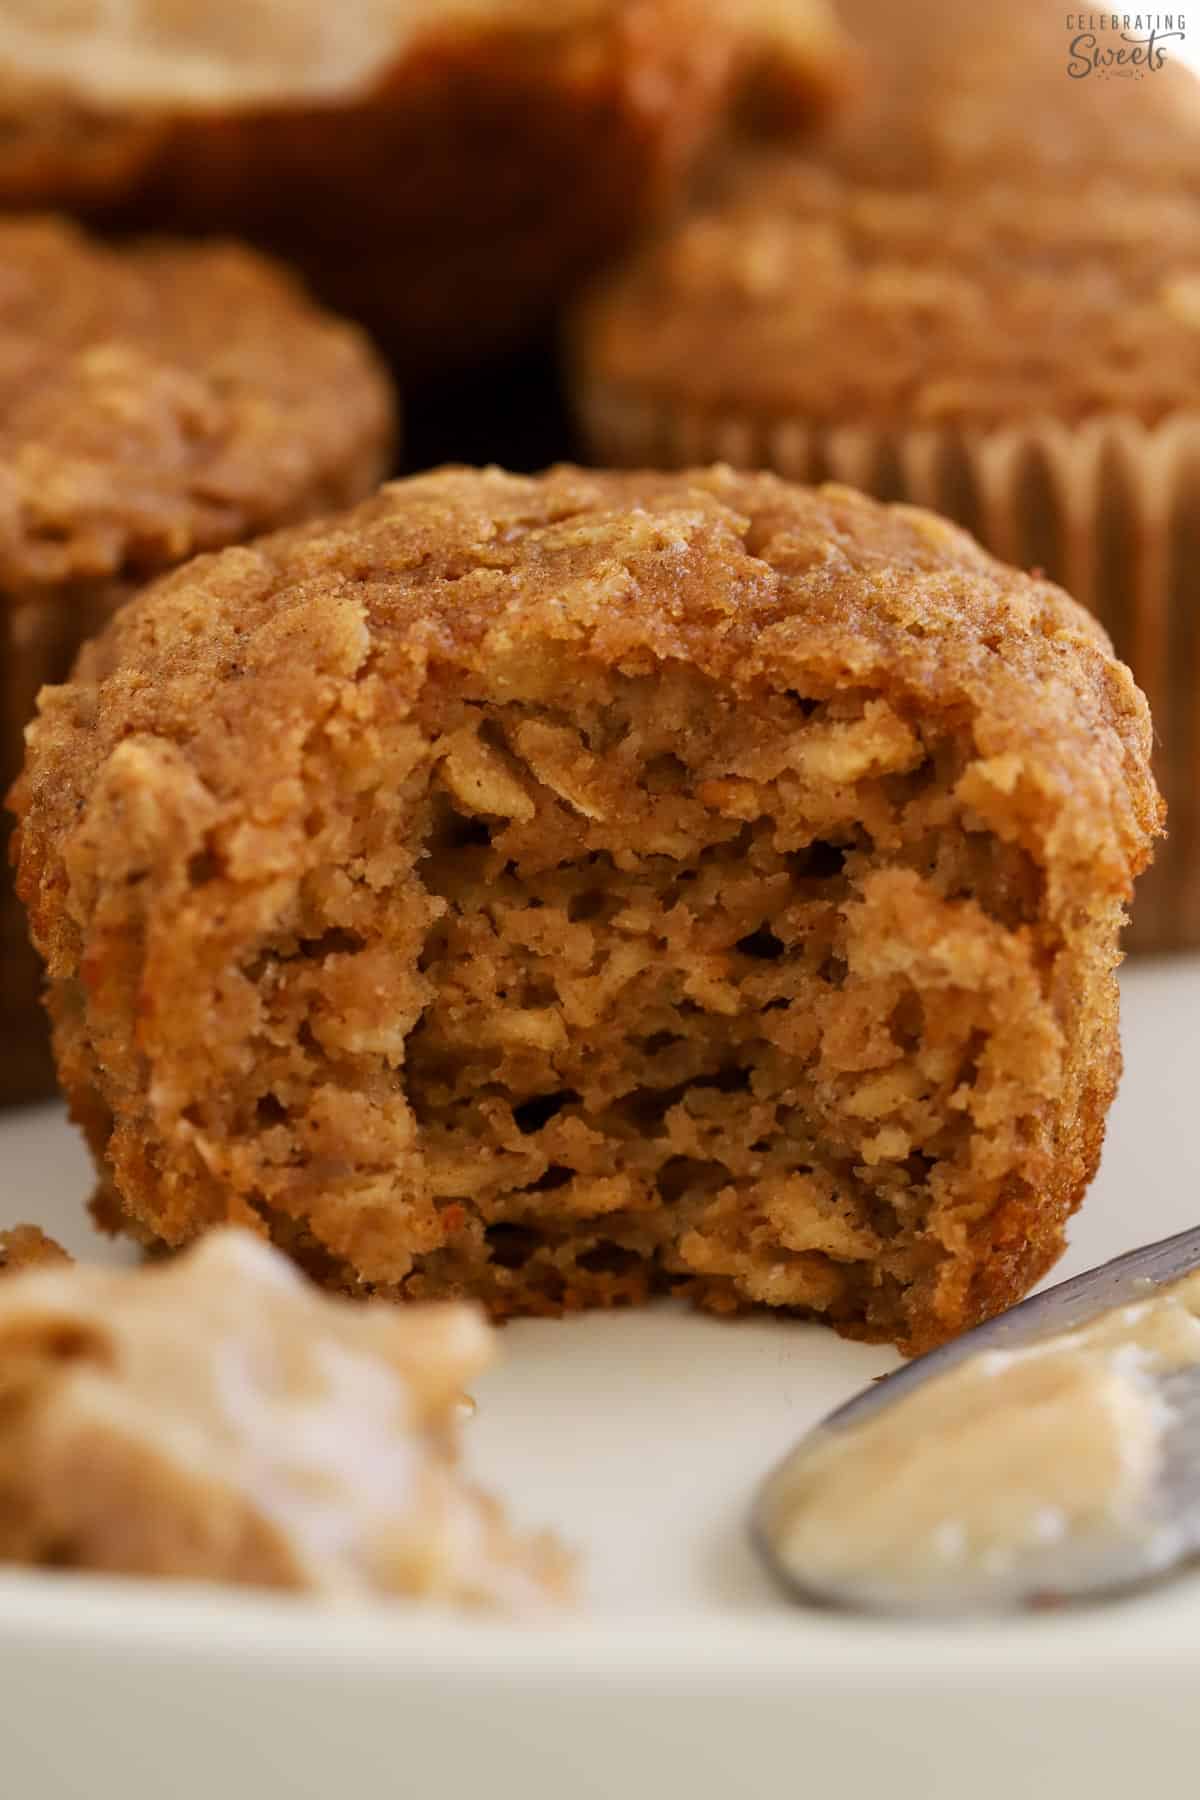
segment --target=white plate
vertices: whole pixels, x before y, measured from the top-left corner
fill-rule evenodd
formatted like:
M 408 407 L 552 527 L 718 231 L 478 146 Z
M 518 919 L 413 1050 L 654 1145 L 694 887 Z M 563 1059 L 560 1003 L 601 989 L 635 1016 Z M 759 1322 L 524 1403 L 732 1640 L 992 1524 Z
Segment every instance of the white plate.
M 1122 1606 L 994 1625 L 898 1628 L 790 1610 L 766 1587 L 744 1544 L 743 1515 L 751 1484 L 798 1433 L 895 1360 L 888 1352 L 844 1343 L 820 1328 L 767 1320 L 727 1324 L 668 1309 L 511 1326 L 503 1335 L 504 1365 L 480 1385 L 469 1460 L 527 1522 L 552 1522 L 587 1553 L 588 1612 L 569 1624 L 535 1628 L 464 1622 L 396 1608 L 356 1617 L 244 1594 L 23 1574 L 0 1577 L 0 1795 L 5 1800 L 213 1800 L 213 1795 L 325 1800 L 344 1791 L 579 1800 L 674 1793 L 701 1800 L 801 1791 L 928 1800 L 1026 1795 L 1119 1800 L 1194 1767 L 1200 1654 L 1200 1577 Z M 1198 1221 L 1200 1199 L 1200 957 L 1134 966 L 1124 979 L 1127 1070 L 1098 1180 L 1074 1228 L 1062 1275 Z M 0 1116 L 0 1223 L 35 1218 L 80 1253 L 125 1257 L 93 1237 L 82 1214 L 87 1162 L 57 1108 Z

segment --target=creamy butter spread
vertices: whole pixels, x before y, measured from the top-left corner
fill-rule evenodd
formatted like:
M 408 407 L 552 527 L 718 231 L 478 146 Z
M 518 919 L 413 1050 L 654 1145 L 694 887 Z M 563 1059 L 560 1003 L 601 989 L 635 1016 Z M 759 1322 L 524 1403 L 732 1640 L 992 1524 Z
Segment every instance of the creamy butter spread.
M 776 1479 L 767 1522 L 777 1557 L 811 1590 L 885 1609 L 957 1609 L 1130 1580 L 1168 1565 L 1178 1552 L 1178 1536 L 1160 1500 L 1171 1411 L 1159 1378 L 1200 1363 L 1200 1277 L 1199 1272 L 1066 1332 L 1015 1350 L 983 1350 L 855 1426 L 825 1431 Z
M 508 1533 L 498 1509 L 475 1492 L 456 1469 L 453 1427 L 463 1388 L 492 1360 L 492 1333 L 474 1308 L 453 1304 L 398 1309 L 379 1302 L 353 1303 L 324 1296 L 302 1279 L 281 1255 L 244 1231 L 222 1229 L 170 1263 L 131 1272 L 82 1267 L 17 1276 L 0 1287 L 0 1393 L 24 1374 L 18 1466 L 8 1474 L 24 1510 L 78 1548 L 79 1563 L 136 1572 L 228 1574 L 236 1559 L 221 1546 L 251 1538 L 258 1547 L 253 1579 L 341 1596 L 400 1593 L 517 1606 L 539 1597 L 543 1558 Z M 167 1526 L 189 1518 L 208 1549 L 179 1568 L 155 1538 L 177 1542 Z M 5 1442 L 0 1405 L 0 1549 L 3 1545 Z M 82 1505 L 75 1471 L 89 1469 L 91 1493 Z

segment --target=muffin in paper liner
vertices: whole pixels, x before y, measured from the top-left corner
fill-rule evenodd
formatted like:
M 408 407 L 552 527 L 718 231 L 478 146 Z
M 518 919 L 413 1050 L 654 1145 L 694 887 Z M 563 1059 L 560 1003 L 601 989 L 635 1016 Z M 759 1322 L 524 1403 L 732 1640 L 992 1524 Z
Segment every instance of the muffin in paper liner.
M 1155 727 L 1156 774 L 1169 804 L 1168 834 L 1139 885 L 1125 946 L 1134 950 L 1171 949 L 1200 943 L 1200 410 L 1147 427 L 1134 417 L 1112 414 L 1071 426 L 1051 420 L 991 430 L 930 426 L 905 432 L 670 410 L 583 382 L 576 392 L 584 428 L 594 451 L 620 466 L 685 467 L 718 460 L 743 468 L 765 467 L 800 482 L 839 481 L 886 499 L 927 507 L 961 523 L 1007 563 L 1044 572 L 1097 615 L 1150 701 Z
M 386 472 L 395 422 L 390 383 L 360 332 L 318 311 L 283 271 L 236 245 L 105 247 L 61 221 L 28 217 L 0 223 L 0 750 L 0 799 L 21 771 L 25 733 L 42 687 L 67 679 L 76 652 L 144 582 L 201 552 L 239 541 L 271 527 L 298 522 L 359 498 Z M 9 871 L 10 819 L 0 812 L 0 1103 L 26 1101 L 53 1092 L 53 1071 L 40 999 L 41 973 Z
M 68 8 L 18 8 L 13 18 L 0 13 L 0 199 L 7 208 L 64 207 L 109 228 L 236 233 L 296 264 L 325 302 L 368 325 L 409 379 L 478 361 L 528 339 L 572 288 L 674 200 L 690 168 L 735 107 L 802 129 L 837 105 L 854 80 L 855 55 L 827 0 L 536 0 L 258 0 L 238 6 L 197 0 L 82 0 Z

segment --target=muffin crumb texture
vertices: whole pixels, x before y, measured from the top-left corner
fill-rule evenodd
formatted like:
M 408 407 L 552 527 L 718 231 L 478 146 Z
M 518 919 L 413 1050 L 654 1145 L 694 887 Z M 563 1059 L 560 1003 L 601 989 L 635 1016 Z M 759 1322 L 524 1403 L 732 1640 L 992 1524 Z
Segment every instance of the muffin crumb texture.
M 247 1233 L 219 1232 L 178 1260 L 133 1272 L 84 1267 L 26 1274 L 0 1288 L 0 1560 L 60 1568 L 226 1581 L 314 1592 L 331 1599 L 407 1596 L 473 1606 L 525 1608 L 564 1598 L 569 1561 L 549 1540 L 517 1538 L 496 1503 L 472 1489 L 456 1468 L 455 1419 L 463 1388 L 491 1359 L 490 1331 L 474 1309 L 451 1305 L 423 1308 L 354 1307 L 312 1291 L 283 1257 Z
M 565 467 L 536 480 L 452 468 L 389 487 L 349 515 L 194 563 L 142 595 L 83 656 L 72 683 L 45 696 L 21 787 L 21 885 L 49 969 L 60 1073 L 99 1160 L 101 1217 L 175 1246 L 228 1219 L 269 1234 L 332 1287 L 409 1299 L 474 1295 L 496 1316 L 635 1301 L 673 1289 L 720 1313 L 765 1303 L 918 1351 L 1008 1305 L 1053 1261 L 1095 1166 L 1119 1064 L 1115 967 L 1124 907 L 1160 822 L 1145 703 L 1094 621 L 1052 585 L 1015 573 L 931 514 L 717 468 L 678 476 L 590 474 Z

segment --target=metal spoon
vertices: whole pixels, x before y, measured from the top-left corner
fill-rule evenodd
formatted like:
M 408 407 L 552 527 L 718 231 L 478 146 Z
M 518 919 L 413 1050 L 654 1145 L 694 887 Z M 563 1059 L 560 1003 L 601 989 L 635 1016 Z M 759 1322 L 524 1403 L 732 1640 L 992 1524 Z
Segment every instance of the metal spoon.
M 1162 1579 L 1200 1551 L 1200 1364 L 1173 1370 L 1154 1379 L 1165 1404 L 1161 1465 L 1153 1489 L 1152 1534 L 1105 1560 L 1072 1559 L 1067 1544 L 1048 1584 L 1045 1554 L 1031 1558 L 1028 1571 L 1010 1566 L 993 1581 L 979 1569 L 959 1592 L 952 1582 L 931 1584 L 918 1566 L 883 1601 L 864 1596 L 863 1584 L 840 1573 L 830 1577 L 810 1564 L 799 1568 L 786 1530 L 798 1483 L 813 1472 L 816 1453 L 956 1367 L 982 1352 L 1022 1350 L 1090 1323 L 1109 1311 L 1141 1302 L 1200 1267 L 1200 1228 L 1194 1228 L 1127 1254 L 1024 1301 L 997 1318 L 888 1375 L 833 1412 L 777 1465 L 758 1488 L 751 1512 L 751 1542 L 771 1575 L 793 1600 L 810 1605 L 895 1614 L 1002 1611 L 1059 1603 L 1093 1601 L 1126 1593 Z

